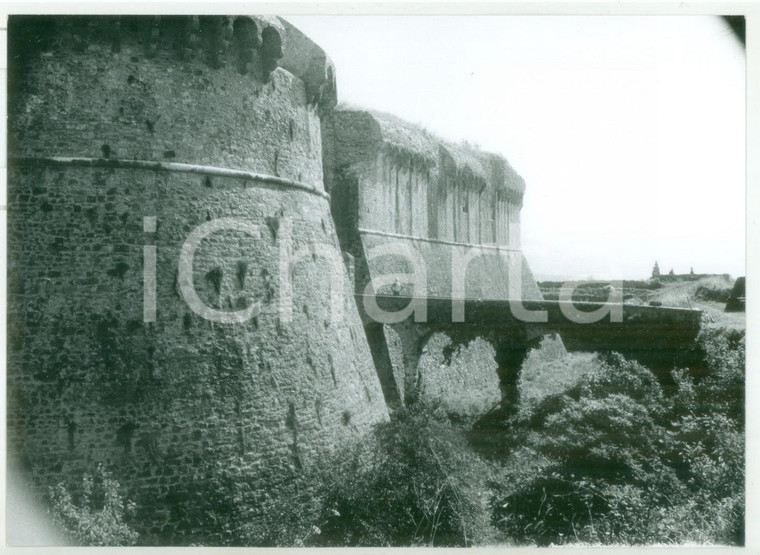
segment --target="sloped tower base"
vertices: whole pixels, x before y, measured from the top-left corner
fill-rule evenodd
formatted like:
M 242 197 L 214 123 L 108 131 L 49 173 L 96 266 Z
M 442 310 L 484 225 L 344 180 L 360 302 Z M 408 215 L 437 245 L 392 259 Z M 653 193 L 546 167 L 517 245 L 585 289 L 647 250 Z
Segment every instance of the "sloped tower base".
M 318 104 L 301 77 L 276 67 L 278 45 L 288 41 L 280 21 L 257 18 L 10 18 L 9 141 L 8 449 L 41 490 L 60 481 L 74 482 L 101 464 L 113 471 L 128 497 L 137 501 L 142 542 L 179 544 L 202 541 L 202 529 L 188 529 L 189 516 L 221 486 L 213 481 L 222 475 L 252 495 L 261 514 L 296 475 L 314 466 L 336 447 L 389 417 L 347 279 L 322 182 L 320 124 Z M 259 304 L 260 312 L 239 323 L 216 322 L 192 309 L 179 272 L 180 252 L 190 236 L 209 223 L 237 221 L 200 235 L 192 266 L 192 283 L 203 307 L 228 314 Z M 283 312 L 281 303 L 289 278 L 292 282 L 292 308 Z M 155 317 L 150 314 L 154 289 Z M 155 284 L 150 276 L 155 259 Z

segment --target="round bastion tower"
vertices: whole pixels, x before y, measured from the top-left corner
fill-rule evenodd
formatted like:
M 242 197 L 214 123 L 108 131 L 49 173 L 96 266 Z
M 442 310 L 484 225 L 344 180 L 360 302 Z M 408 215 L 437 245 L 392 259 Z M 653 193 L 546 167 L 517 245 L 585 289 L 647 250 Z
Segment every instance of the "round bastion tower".
M 136 501 L 145 543 L 191 543 L 197 531 L 183 526 L 214 478 L 238 479 L 263 511 L 297 474 L 317 464 L 322 456 L 389 417 L 342 260 L 323 182 L 320 117 L 335 105 L 334 70 L 319 47 L 282 19 L 259 17 L 74 17 L 12 16 L 9 20 L 8 199 L 8 452 L 40 491 L 63 480 L 72 484 L 101 464 L 114 473 L 127 497 Z

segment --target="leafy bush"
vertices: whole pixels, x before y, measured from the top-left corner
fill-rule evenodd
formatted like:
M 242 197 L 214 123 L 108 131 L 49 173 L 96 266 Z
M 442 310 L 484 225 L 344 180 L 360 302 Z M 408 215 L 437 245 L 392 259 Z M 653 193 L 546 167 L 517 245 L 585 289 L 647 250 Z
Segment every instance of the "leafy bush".
M 674 444 L 677 449 L 676 466 L 695 500 L 693 504 L 700 516 L 713 523 L 710 527 L 713 542 L 742 544 L 744 535 L 744 426 L 745 333 L 741 330 L 707 326 L 701 330 L 697 343 L 703 358 L 695 379 L 684 371 L 673 372 L 678 388 L 674 401 L 673 427 L 677 431 Z
M 678 389 L 673 399 L 664 396 L 659 383 L 645 367 L 616 355 L 600 358 L 597 368 L 583 377 L 577 385 L 564 393 L 545 398 L 508 429 L 513 437 L 506 443 L 522 446 L 519 451 L 523 459 L 528 452 L 545 461 L 542 468 L 494 502 L 494 521 L 501 531 L 519 541 L 543 544 L 576 542 L 641 544 L 667 542 L 743 543 L 743 428 L 740 424 L 743 386 L 743 351 L 739 335 L 725 330 L 706 330 L 700 338 L 705 367 L 710 369 L 697 381 L 684 370 L 673 373 Z
M 70 537 L 75 544 L 86 546 L 127 546 L 136 544 L 139 535 L 126 523 L 127 517 L 134 514 L 135 506 L 133 502 L 125 502 L 119 492 L 119 483 L 99 464 L 95 477 L 85 474 L 82 481 L 80 494 L 74 498 L 65 483 L 60 483 L 49 489 L 51 504 L 50 511 L 54 524 Z
M 744 428 L 745 342 L 745 332 L 741 330 L 712 326 L 704 326 L 696 340 L 701 360 L 689 373 L 695 376 L 693 388 L 695 397 L 691 404 L 681 404 L 680 410 L 688 414 L 709 415 L 718 413 L 726 415 L 742 429 Z
M 732 289 L 731 287 L 714 287 L 699 285 L 695 293 L 695 298 L 707 301 L 711 301 L 725 303 L 729 301 Z
M 600 364 L 599 371 L 587 374 L 581 382 L 565 394 L 546 398 L 527 419 L 520 431 L 524 446 L 553 461 L 542 473 L 497 504 L 495 515 L 498 525 L 510 536 L 523 541 L 535 541 L 540 544 L 563 543 L 575 539 L 596 540 L 598 523 L 606 517 L 630 514 L 616 500 L 622 492 L 637 492 L 630 500 L 640 499 L 641 512 L 647 512 L 669 494 L 677 491 L 679 485 L 674 472 L 665 466 L 658 455 L 669 433 L 659 422 L 665 409 L 665 403 L 658 382 L 644 367 L 615 356 Z M 617 533 L 614 540 L 628 542 L 637 540 Z M 620 531 L 632 528 L 620 521 Z
M 341 455 L 342 459 L 325 482 L 325 504 L 324 521 L 310 543 L 322 546 L 404 546 L 419 545 L 442 546 L 470 546 L 486 542 L 495 533 L 489 522 L 488 493 L 485 482 L 489 469 L 469 447 L 463 434 L 447 422 L 436 419 L 423 407 L 401 413 L 393 422 L 379 425 L 371 436 Z

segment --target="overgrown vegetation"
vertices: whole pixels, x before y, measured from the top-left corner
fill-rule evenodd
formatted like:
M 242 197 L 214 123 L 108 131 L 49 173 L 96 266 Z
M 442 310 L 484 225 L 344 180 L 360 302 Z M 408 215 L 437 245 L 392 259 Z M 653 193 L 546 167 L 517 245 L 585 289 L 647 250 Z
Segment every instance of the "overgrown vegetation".
M 697 340 L 698 365 L 671 373 L 675 386 L 664 392 L 660 382 L 646 367 L 617 355 L 572 357 L 549 341 L 543 356 L 529 357 L 528 369 L 541 379 L 541 363 L 554 364 L 553 370 L 573 369 L 571 380 L 559 381 L 539 396 L 535 380 L 524 379 L 522 407 L 500 420 L 490 420 L 488 432 L 501 437 L 486 454 L 473 442 L 464 425 L 451 421 L 442 409 L 418 403 L 316 467 L 297 468 L 277 486 L 287 493 L 275 499 L 263 499 L 255 482 L 262 477 L 246 475 L 234 461 L 207 467 L 176 500 L 194 544 L 229 546 L 434 546 L 667 543 L 742 544 L 744 531 L 744 331 L 706 326 Z M 101 468 L 95 480 L 86 476 L 75 502 L 63 483 L 51 491 L 55 518 L 77 543 L 92 545 L 130 545 L 137 539 L 127 522 L 132 505 L 121 500 L 116 483 Z
M 348 453 L 326 483 L 325 507 L 328 517 L 323 524 L 320 535 L 314 538 L 314 545 L 403 546 L 427 545 L 432 546 L 469 546 L 487 543 L 494 538 L 494 531 L 490 524 L 489 495 L 486 485 L 488 470 L 486 465 L 470 448 L 462 432 L 446 421 L 435 419 L 433 410 L 417 407 L 402 414 L 393 422 L 379 426 L 370 439 Z
M 85 473 L 78 494 L 73 494 L 65 483 L 60 483 L 49 489 L 50 502 L 50 513 L 54 524 L 67 535 L 74 544 L 85 546 L 131 546 L 137 542 L 138 534 L 128 525 L 128 519 L 134 514 L 135 508 L 134 503 L 124 500 L 119 491 L 119 484 L 102 466 L 98 466 L 95 476 Z
M 463 432 L 447 420 L 445 411 L 439 408 L 419 406 L 398 414 L 394 421 L 376 426 L 372 433 L 343 448 L 319 465 L 295 470 L 277 486 L 288 493 L 264 501 L 252 482 L 255 478 L 236 471 L 237 465 L 215 464 L 199 474 L 198 479 L 176 495 L 175 502 L 185 511 L 183 536 L 196 545 L 231 546 L 405 546 L 413 545 L 468 546 L 492 542 L 496 532 L 490 522 L 489 492 L 486 485 L 489 469 L 468 444 Z
M 469 447 L 462 431 L 445 420 L 444 412 L 419 406 L 399 414 L 394 421 L 377 426 L 369 437 L 337 453 L 321 471 L 313 471 L 302 478 L 302 494 L 279 499 L 269 511 L 268 527 L 250 526 L 245 530 L 246 544 L 253 545 L 342 546 L 472 546 L 491 542 L 496 534 L 490 522 L 489 494 L 486 484 L 489 468 Z
M 743 333 L 716 328 L 704 330 L 698 341 L 710 373 L 695 381 L 683 369 L 674 373 L 678 388 L 674 398 L 666 398 L 657 380 L 645 367 L 616 355 L 604 358 L 594 372 L 584 375 L 578 384 L 565 392 L 545 398 L 509 428 L 512 462 L 533 458 L 543 463 L 518 483 L 505 481 L 504 494 L 494 502 L 495 523 L 504 534 L 521 542 L 544 545 L 575 542 L 636 544 L 697 542 L 704 543 L 735 544 L 743 543 L 744 471 L 743 394 L 744 360 Z
M 724 303 L 728 302 L 731 294 L 732 287 L 699 286 L 695 293 L 695 298 L 702 300 Z
M 743 419 L 744 337 L 742 332 L 708 326 L 697 340 L 703 364 L 697 373 L 682 368 L 673 372 L 676 388 L 667 397 L 658 380 L 646 367 L 615 354 L 584 359 L 575 383 L 540 399 L 529 395 L 519 411 L 490 431 L 505 437 L 497 444 L 504 451 L 483 457 L 468 442 L 464 431 L 432 406 L 417 406 L 402 413 L 392 422 L 378 426 L 370 436 L 338 453 L 332 463 L 302 478 L 300 493 L 279 499 L 269 511 L 268 526 L 244 527 L 244 545 L 364 546 L 460 546 L 506 544 L 641 544 L 668 543 L 741 544 L 743 540 L 744 500 L 744 423 Z M 550 360 L 562 359 L 562 352 L 551 352 Z

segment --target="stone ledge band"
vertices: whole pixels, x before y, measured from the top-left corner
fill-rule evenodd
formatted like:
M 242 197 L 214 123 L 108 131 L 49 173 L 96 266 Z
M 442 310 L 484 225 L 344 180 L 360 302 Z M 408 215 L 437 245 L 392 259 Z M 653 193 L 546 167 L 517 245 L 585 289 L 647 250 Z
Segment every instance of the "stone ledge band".
M 329 201 L 329 194 L 306 184 L 285 178 L 241 170 L 182 163 L 139 160 L 62 157 L 21 157 L 8 159 L 8 167 L 37 166 L 96 168 L 133 169 L 187 173 L 245 179 L 255 182 L 271 184 L 302 191 L 319 196 Z
M 440 244 L 452 246 L 458 246 L 509 252 L 521 252 L 521 249 L 501 246 L 497 245 L 477 244 L 453 241 L 416 236 L 407 235 L 364 228 L 358 228 L 358 233 L 363 234 L 392 238 L 404 239 L 425 242 L 435 244 Z

